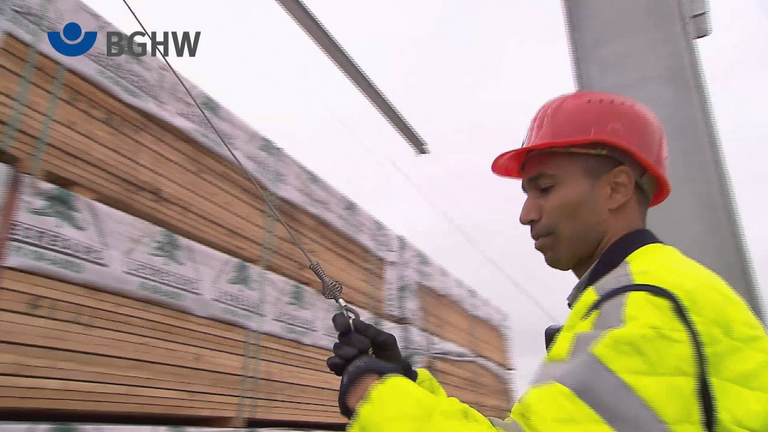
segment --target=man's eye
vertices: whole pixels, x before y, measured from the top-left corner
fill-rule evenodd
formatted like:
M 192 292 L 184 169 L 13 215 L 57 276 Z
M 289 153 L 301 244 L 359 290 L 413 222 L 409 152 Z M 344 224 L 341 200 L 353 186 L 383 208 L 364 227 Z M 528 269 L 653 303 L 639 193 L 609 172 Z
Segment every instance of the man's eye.
M 544 195 L 548 193 L 552 190 L 554 186 L 544 186 L 546 187 L 541 187 L 538 189 L 540 194 Z

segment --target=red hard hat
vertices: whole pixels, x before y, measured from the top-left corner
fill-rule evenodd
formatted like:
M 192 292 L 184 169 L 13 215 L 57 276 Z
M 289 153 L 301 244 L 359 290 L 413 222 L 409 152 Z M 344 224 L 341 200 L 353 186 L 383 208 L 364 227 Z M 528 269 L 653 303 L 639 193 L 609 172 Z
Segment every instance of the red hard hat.
M 493 161 L 492 170 L 497 175 L 519 179 L 523 176 L 522 169 L 528 155 L 532 150 L 561 149 L 570 146 L 598 143 L 624 151 L 645 169 L 655 182 L 655 187 L 650 205 L 654 206 L 664 201 L 670 193 L 671 188 L 667 175 L 668 152 L 665 135 L 660 121 L 649 109 L 638 102 L 627 97 L 611 93 L 590 91 L 578 91 L 573 93 L 562 95 L 547 102 L 537 112 L 530 125 L 524 142 L 521 148 L 503 153 Z

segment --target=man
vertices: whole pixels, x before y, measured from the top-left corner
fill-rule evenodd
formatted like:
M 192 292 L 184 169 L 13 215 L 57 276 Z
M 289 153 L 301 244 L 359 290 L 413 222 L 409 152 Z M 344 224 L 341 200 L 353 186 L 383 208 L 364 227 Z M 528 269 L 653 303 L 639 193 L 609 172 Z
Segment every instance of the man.
M 521 180 L 527 197 L 519 221 L 530 228 L 534 245 L 551 268 L 572 271 L 580 279 L 567 300 L 571 311 L 564 325 L 548 335 L 546 360 L 507 420 L 489 419 L 454 398 L 448 398 L 428 370 L 415 371 L 403 360 L 394 337 L 363 322 L 354 322 L 355 333 L 341 314 L 333 318 L 340 337 L 327 366 L 342 378 L 339 400 L 341 411 L 350 418 L 350 431 L 561 431 L 768 431 L 768 335 L 750 307 L 719 276 L 663 242 L 645 227 L 646 210 L 663 202 L 670 193 L 665 136 L 659 121 L 647 108 L 624 96 L 606 93 L 580 91 L 548 101 L 535 115 L 522 148 L 499 155 L 491 167 L 496 174 Z

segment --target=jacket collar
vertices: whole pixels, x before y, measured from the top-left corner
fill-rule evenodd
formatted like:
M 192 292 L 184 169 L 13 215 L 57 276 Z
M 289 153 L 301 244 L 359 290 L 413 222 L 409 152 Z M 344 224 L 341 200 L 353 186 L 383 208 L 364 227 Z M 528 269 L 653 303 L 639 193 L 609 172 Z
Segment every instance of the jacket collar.
M 594 284 L 603 277 L 622 263 L 627 257 L 640 248 L 653 243 L 662 243 L 653 232 L 647 229 L 640 229 L 627 233 L 612 243 L 603 253 L 600 257 L 577 283 L 568 297 L 568 308 L 572 308 L 578 298 L 585 289 Z

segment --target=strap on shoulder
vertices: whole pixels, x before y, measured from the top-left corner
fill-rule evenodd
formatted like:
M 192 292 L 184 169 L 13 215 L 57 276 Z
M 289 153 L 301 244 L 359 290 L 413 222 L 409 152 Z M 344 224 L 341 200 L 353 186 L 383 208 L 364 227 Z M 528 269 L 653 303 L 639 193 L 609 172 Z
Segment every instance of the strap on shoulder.
M 588 310 L 585 317 L 597 310 L 605 303 L 612 298 L 632 292 L 647 292 L 669 300 L 673 305 L 675 313 L 685 326 L 693 342 L 697 365 L 699 400 L 704 417 L 704 426 L 706 431 L 711 432 L 715 431 L 715 422 L 714 399 L 708 376 L 706 359 L 700 337 L 682 302 L 670 291 L 659 286 L 644 284 L 633 284 L 612 289 L 603 295 Z

